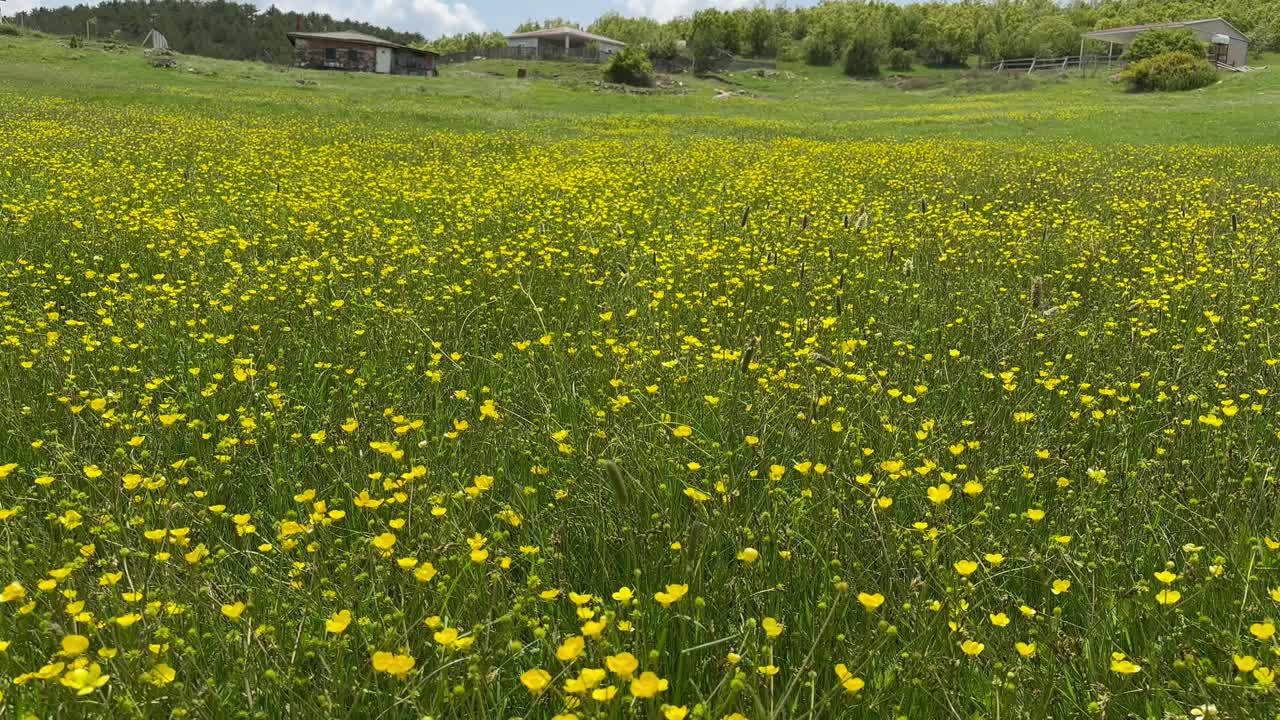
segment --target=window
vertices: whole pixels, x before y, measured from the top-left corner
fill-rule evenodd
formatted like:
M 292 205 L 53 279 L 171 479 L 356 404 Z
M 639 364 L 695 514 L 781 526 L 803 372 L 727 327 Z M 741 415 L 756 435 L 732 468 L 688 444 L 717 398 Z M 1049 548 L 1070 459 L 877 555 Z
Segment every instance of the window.
M 348 50 L 348 62 L 352 65 L 357 65 L 359 62 L 359 54 L 358 50 L 353 48 Z
M 334 48 L 325 48 L 325 60 L 326 64 L 336 63 L 337 57 L 337 50 Z

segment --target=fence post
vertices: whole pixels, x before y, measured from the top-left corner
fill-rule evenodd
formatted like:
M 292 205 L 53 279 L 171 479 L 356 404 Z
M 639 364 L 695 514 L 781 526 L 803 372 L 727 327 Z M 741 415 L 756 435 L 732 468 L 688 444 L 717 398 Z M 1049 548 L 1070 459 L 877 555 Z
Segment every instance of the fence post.
M 1034 71 L 1036 64 L 1036 58 L 1033 58 L 1030 66 L 1027 72 L 1027 75 L 1029 75 Z

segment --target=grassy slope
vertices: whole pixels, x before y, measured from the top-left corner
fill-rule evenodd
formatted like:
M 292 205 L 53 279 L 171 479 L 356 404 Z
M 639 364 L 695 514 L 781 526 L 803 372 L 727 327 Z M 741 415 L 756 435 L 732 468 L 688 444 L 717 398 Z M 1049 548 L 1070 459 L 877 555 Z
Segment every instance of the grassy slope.
M 729 77 L 738 87 L 679 75 L 685 94 L 631 95 L 594 91 L 595 67 L 553 63 L 531 64 L 532 80 L 515 80 L 516 63 L 489 61 L 447 66 L 439 78 L 425 79 L 274 68 L 260 64 L 180 56 L 179 70 L 152 69 L 136 51 L 105 51 L 96 45 L 74 50 L 48 39 L 2 37 L 0 43 L 0 93 L 38 93 L 97 102 L 134 102 L 213 114 L 230 101 L 261 117 L 295 112 L 299 106 L 341 120 L 389 126 L 421 125 L 460 130 L 535 130 L 561 134 L 620 124 L 662 125 L 673 131 L 721 135 L 782 134 L 831 138 L 854 137 L 900 138 L 938 136 L 978 139 L 1072 139 L 1093 143 L 1268 143 L 1280 135 L 1280 69 L 1247 75 L 1225 74 L 1219 84 L 1198 92 L 1138 96 L 1122 93 L 1101 75 L 1064 81 L 1040 77 L 1027 89 L 1003 92 L 966 91 L 960 72 L 916 70 L 948 81 L 927 90 L 903 91 L 879 82 L 848 80 L 833 68 L 784 66 L 793 76 L 759 78 L 741 73 Z M 755 97 L 713 98 L 720 89 L 745 89 Z M 1268 65 L 1268 58 L 1258 57 L 1255 65 Z

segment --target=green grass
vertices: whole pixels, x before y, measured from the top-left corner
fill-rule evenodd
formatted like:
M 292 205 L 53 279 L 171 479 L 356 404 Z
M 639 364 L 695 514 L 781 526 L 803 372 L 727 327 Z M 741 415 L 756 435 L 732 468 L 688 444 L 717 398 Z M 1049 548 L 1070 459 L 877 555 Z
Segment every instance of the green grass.
M 1280 129 L 1280 73 L 1223 74 L 1220 84 L 1192 93 L 1128 95 L 1099 73 L 1087 78 L 1036 77 L 1032 89 L 1009 92 L 975 92 L 966 88 L 965 71 L 917 68 L 908 75 L 938 78 L 941 84 L 921 91 L 902 91 L 879 82 L 844 78 L 836 67 L 819 68 L 783 63 L 780 67 L 796 78 L 764 79 L 745 73 L 731 73 L 732 86 L 687 75 L 673 76 L 685 86 L 664 93 L 642 96 L 592 91 L 599 67 L 569 63 L 527 63 L 532 79 L 515 80 L 516 62 L 481 61 L 445 66 L 440 78 L 424 79 L 288 69 L 261 64 L 181 57 L 179 70 L 151 69 L 137 52 L 104 52 L 96 45 L 71 50 L 44 39 L 0 37 L 0 59 L 6 68 L 0 91 L 22 94 L 36 87 L 44 94 L 90 102 L 130 102 L 191 112 L 219 112 L 227 101 L 263 117 L 294 114 L 302 106 L 325 117 L 391 128 L 407 123 L 451 130 L 528 130 L 559 135 L 577 131 L 589 120 L 622 125 L 657 115 L 676 134 L 768 137 L 781 134 L 825 139 L 937 137 L 1051 142 L 1244 144 L 1269 143 Z M 719 90 L 747 90 L 755 96 L 715 100 Z M 1256 67 L 1269 64 L 1269 58 L 1259 55 L 1251 60 Z
M 1268 70 L 1185 95 L 1128 96 L 1098 76 L 988 93 L 961 71 L 918 70 L 940 82 L 921 92 L 841 78 L 833 68 L 784 67 L 797 77 L 729 77 L 750 95 L 716 99 L 723 82 L 686 78 L 684 91 L 639 95 L 596 91 L 593 67 L 547 64 L 517 81 L 513 62 L 465 63 L 431 79 L 311 72 L 182 57 L 178 70 L 151 69 L 137 53 L 63 48 L 49 39 L 0 37 L 0 567 L 0 714 L 18 717 L 661 718 L 1185 718 L 1210 703 L 1226 718 L 1275 717 L 1280 593 L 1280 495 L 1277 491 L 1280 165 L 1273 143 L 1279 82 Z

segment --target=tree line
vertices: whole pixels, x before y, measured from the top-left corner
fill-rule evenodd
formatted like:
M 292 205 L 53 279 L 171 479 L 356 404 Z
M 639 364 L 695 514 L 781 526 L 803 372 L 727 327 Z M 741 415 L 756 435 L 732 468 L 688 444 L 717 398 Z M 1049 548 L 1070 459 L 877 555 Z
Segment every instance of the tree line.
M 655 58 L 683 51 L 696 61 L 722 53 L 824 65 L 842 62 L 851 46 L 869 44 L 887 56 L 894 48 L 910 53 L 929 65 L 959 65 L 975 54 L 983 59 L 1060 56 L 1079 52 L 1081 33 L 1096 29 L 1169 21 L 1223 17 L 1249 36 L 1255 49 L 1280 50 L 1280 2 L 1273 0 L 1013 0 L 897 3 L 859 0 L 829 0 L 810 7 L 767 6 L 763 3 L 731 11 L 707 9 L 663 23 L 647 18 L 631 18 L 611 11 L 583 28 L 590 32 L 645 47 Z M 447 43 L 476 44 L 458 50 L 473 50 L 487 42 L 501 45 L 502 38 L 476 35 L 444 38 Z M 521 30 L 570 24 L 557 19 L 525 22 Z
M 274 7 L 262 10 L 252 4 L 211 0 L 196 2 L 189 0 L 110 0 L 96 5 L 79 4 L 74 6 L 38 8 L 15 14 L 10 21 L 39 31 L 59 35 L 76 35 L 116 39 L 122 42 L 139 43 L 153 27 L 164 35 L 173 49 L 182 53 L 218 58 L 288 63 L 292 61 L 292 48 L 286 36 L 289 31 L 352 31 L 366 33 L 404 44 L 420 44 L 427 41 L 421 34 L 405 32 L 348 19 L 336 19 L 327 14 L 286 12 Z
M 1280 50 L 1280 2 L 1273 0 L 971 0 L 898 4 L 882 1 L 829 0 L 810 7 L 757 6 L 729 11 L 707 9 L 666 22 L 608 12 L 585 26 L 563 18 L 533 19 L 514 28 L 515 32 L 567 25 L 645 48 L 651 57 L 689 56 L 696 63 L 727 54 L 827 65 L 845 60 L 851 47 L 871 46 L 876 53 L 903 52 L 931 65 L 962 65 L 969 57 L 998 58 L 1062 56 L 1079 50 L 1081 32 L 1099 28 L 1223 16 L 1251 38 L 1254 49 Z M 18 22 L 54 34 L 83 33 L 90 17 L 96 19 L 89 32 L 118 35 L 124 41 L 139 42 L 152 27 L 165 34 L 176 51 L 215 57 L 286 62 L 291 50 L 284 33 L 293 30 L 363 32 L 444 53 L 477 52 L 506 43 L 502 32 L 464 33 L 429 40 L 423 36 L 322 14 L 287 12 L 220 0 L 113 0 L 99 5 L 36 9 L 19 14 Z

